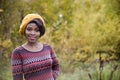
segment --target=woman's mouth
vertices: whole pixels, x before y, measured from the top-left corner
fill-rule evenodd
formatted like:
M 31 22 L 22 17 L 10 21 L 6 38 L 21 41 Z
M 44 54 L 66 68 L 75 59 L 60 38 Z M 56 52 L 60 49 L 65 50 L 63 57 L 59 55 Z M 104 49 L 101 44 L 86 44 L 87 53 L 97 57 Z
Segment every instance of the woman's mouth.
M 32 37 L 32 36 L 28 38 L 31 40 L 35 40 L 36 38 L 37 37 Z

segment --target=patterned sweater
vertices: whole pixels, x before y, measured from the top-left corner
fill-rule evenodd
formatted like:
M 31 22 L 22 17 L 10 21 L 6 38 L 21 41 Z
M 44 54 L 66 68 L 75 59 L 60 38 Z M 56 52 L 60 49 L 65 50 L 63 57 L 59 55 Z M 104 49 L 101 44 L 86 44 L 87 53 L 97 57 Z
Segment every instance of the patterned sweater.
M 27 50 L 21 46 L 20 46 L 13 51 L 11 58 L 12 70 L 13 76 L 13 80 L 24 80 L 22 79 L 29 80 L 56 80 L 56 79 L 59 74 L 60 67 L 58 61 L 54 52 L 50 46 L 45 44 L 42 46 L 44 46 L 42 50 L 37 52 L 31 52 Z

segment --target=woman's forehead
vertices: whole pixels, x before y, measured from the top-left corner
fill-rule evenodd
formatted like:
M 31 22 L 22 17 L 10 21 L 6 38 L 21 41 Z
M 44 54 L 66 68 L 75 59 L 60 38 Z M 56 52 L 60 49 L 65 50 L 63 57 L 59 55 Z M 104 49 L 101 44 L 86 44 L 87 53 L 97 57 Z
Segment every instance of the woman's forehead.
M 28 27 L 37 28 L 39 28 L 37 24 L 35 23 L 30 23 L 26 26 Z

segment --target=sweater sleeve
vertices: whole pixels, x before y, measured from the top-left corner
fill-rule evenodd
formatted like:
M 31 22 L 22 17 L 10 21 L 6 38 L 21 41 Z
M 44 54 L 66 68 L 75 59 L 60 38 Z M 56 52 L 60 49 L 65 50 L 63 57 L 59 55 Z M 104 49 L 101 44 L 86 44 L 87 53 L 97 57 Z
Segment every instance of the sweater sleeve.
M 22 60 L 21 55 L 20 55 L 18 50 L 16 49 L 15 49 L 12 54 L 11 59 L 12 72 L 13 76 L 13 80 L 23 80 L 23 73 L 22 64 Z
M 51 56 L 53 61 L 52 64 L 53 73 L 53 77 L 56 79 L 60 73 L 60 65 L 57 58 L 55 53 L 51 47 Z

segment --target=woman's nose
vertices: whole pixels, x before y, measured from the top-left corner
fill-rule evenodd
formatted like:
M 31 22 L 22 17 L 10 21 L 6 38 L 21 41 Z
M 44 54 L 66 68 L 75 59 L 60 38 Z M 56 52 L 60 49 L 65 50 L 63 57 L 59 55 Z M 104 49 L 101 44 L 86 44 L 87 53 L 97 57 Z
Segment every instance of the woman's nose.
M 35 31 L 31 31 L 31 34 L 35 34 Z

